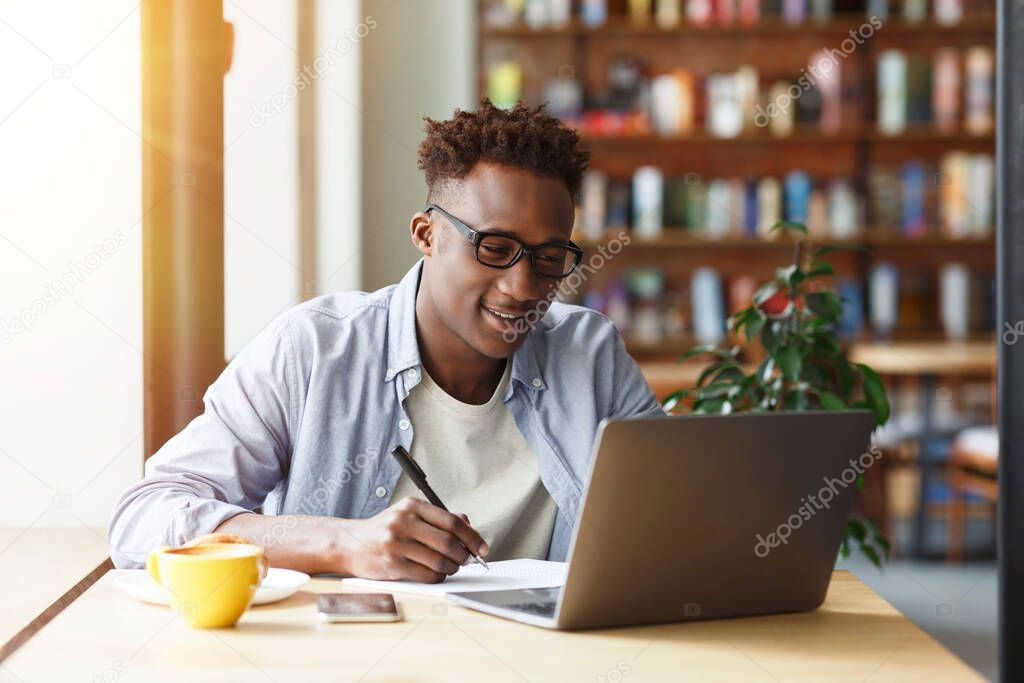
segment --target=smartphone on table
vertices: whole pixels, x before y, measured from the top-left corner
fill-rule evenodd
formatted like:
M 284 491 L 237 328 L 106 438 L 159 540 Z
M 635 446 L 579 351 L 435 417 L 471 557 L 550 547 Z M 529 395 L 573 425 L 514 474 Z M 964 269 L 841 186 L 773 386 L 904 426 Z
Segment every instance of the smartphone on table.
M 389 622 L 401 620 L 393 595 L 385 593 L 322 593 L 317 595 L 317 614 L 320 621 L 329 623 L 344 622 Z

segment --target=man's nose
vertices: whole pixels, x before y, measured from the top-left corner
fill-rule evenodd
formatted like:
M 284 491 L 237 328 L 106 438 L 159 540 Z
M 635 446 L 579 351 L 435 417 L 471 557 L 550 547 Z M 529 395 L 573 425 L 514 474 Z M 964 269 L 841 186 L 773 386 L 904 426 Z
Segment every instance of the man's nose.
M 503 294 L 520 302 L 534 302 L 544 298 L 551 287 L 551 281 L 540 277 L 533 271 L 531 259 L 529 253 L 524 253 L 521 259 L 511 267 L 507 269 L 500 281 L 499 289 Z

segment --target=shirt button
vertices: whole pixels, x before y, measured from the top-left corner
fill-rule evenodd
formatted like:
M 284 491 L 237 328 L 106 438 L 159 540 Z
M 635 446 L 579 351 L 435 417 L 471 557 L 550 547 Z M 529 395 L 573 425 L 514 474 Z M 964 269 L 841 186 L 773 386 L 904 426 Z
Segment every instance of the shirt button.
M 375 495 L 379 498 L 383 498 L 387 494 L 387 490 L 384 486 L 380 486 L 375 489 Z
M 415 379 L 417 376 L 417 370 L 415 369 L 411 369 L 407 371 L 407 377 L 411 379 Z
M 408 430 L 410 426 L 410 422 L 406 419 L 402 419 L 399 423 L 399 428 L 402 430 Z
M 542 387 L 542 380 L 539 378 L 533 378 L 532 383 L 533 387 L 538 388 Z

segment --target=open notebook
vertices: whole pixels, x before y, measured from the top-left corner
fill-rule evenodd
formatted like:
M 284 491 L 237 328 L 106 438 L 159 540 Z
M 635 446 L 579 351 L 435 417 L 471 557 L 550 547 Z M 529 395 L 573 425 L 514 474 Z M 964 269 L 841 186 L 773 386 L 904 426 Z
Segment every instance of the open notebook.
M 528 559 L 489 562 L 489 570 L 475 563 L 462 566 L 457 573 L 440 583 L 432 584 L 407 581 L 385 581 L 356 578 L 345 578 L 342 582 L 346 585 L 390 591 L 417 593 L 430 596 L 442 596 L 449 593 L 493 590 L 556 587 L 564 585 L 567 571 L 567 563 Z

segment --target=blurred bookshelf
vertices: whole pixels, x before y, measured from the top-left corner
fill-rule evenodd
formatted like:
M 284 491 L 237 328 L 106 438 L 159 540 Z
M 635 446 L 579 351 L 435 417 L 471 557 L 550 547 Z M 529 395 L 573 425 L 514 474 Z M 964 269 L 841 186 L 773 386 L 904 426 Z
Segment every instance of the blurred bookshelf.
M 792 259 L 793 241 L 767 232 L 777 218 L 807 223 L 814 246 L 856 243 L 867 250 L 831 253 L 838 288 L 848 303 L 844 337 L 850 345 L 918 341 L 934 345 L 992 340 L 995 328 L 994 161 L 994 0 L 882 0 L 482 0 L 478 4 L 478 90 L 500 105 L 547 103 L 549 111 L 576 129 L 592 156 L 573 236 L 591 255 L 605 254 L 571 298 L 608 314 L 617 323 L 638 361 L 671 361 L 692 344 L 724 340 L 724 325 L 708 325 L 747 304 L 753 289 Z M 601 249 L 628 239 L 612 256 Z

